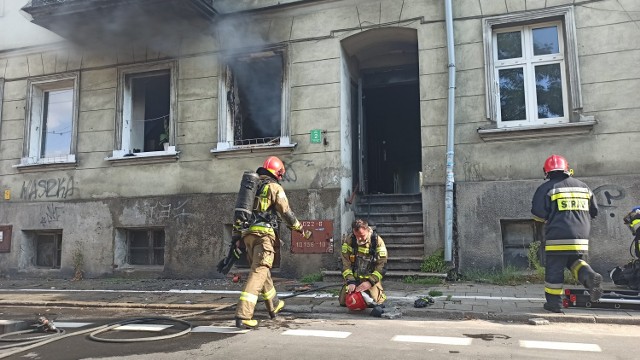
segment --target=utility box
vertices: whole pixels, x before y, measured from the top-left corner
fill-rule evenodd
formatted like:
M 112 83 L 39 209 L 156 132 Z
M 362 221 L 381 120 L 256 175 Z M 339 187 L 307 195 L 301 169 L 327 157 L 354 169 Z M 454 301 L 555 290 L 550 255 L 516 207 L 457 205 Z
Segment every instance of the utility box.
M 292 231 L 291 253 L 297 253 L 316 254 L 333 253 L 333 220 L 300 220 L 304 230 L 310 230 L 312 234 L 309 239 L 305 239 L 299 232 Z
M 11 248 L 11 242 L 12 226 L 10 225 L 0 225 L 0 253 L 6 252 L 10 252 Z

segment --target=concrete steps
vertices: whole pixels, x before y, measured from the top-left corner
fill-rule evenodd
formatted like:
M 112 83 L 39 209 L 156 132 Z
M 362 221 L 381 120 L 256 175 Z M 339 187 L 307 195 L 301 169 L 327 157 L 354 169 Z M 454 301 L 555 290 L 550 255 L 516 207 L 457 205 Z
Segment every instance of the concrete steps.
M 422 194 L 386 194 L 362 195 L 356 198 L 355 209 L 356 218 L 362 218 L 375 225 L 377 233 L 384 239 L 389 255 L 387 270 L 406 272 L 407 274 L 399 274 L 398 276 L 407 276 L 411 272 L 419 272 L 424 256 L 424 238 L 422 204 Z

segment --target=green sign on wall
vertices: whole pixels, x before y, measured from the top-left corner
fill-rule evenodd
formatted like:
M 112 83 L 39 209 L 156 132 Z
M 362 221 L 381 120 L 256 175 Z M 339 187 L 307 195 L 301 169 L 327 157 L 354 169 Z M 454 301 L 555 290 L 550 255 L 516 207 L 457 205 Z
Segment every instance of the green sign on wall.
M 312 129 L 310 133 L 310 142 L 313 144 L 318 144 L 322 143 L 322 131 L 319 129 Z

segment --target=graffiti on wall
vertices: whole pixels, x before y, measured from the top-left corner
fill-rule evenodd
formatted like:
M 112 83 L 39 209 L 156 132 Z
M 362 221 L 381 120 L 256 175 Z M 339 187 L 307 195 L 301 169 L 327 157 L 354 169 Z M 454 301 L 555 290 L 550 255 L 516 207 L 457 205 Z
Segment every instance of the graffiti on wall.
M 180 223 L 185 223 L 188 218 L 194 214 L 187 212 L 185 206 L 188 202 L 188 200 L 182 202 L 178 202 L 177 206 L 172 203 L 163 203 L 158 201 L 153 205 L 149 207 L 150 214 L 150 218 L 161 221 L 171 220 L 175 220 Z
M 286 171 L 283 177 L 283 181 L 292 182 L 296 182 L 298 178 L 296 171 L 296 167 L 300 165 L 302 166 L 309 167 L 313 162 L 310 160 L 293 160 L 295 161 L 287 162 L 285 165 L 285 169 Z
M 618 207 L 614 203 L 614 201 L 623 200 L 626 196 L 626 190 L 622 187 L 615 185 L 610 184 L 606 184 L 598 187 L 593 190 L 597 205 L 601 208 L 609 210 L 612 210 Z M 612 217 L 614 216 L 612 212 Z
M 31 200 L 44 198 L 51 199 L 49 198 L 65 199 L 74 195 L 76 189 L 73 176 L 68 178 L 55 178 L 28 180 L 23 182 L 20 198 L 24 200 Z
M 43 226 L 51 223 L 59 221 L 60 217 L 58 210 L 62 208 L 53 204 L 48 204 L 42 213 L 40 223 Z

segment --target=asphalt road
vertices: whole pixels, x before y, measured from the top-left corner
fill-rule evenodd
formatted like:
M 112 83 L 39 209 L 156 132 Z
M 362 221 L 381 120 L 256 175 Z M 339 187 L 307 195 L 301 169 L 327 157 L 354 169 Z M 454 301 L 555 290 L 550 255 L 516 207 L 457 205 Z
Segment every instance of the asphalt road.
M 540 359 L 573 357 L 583 359 L 637 359 L 635 352 L 640 331 L 636 326 L 621 325 L 560 323 L 539 326 L 488 322 L 479 320 L 455 321 L 396 320 L 378 319 L 347 314 L 318 318 L 294 318 L 286 315 L 274 321 L 265 321 L 260 329 L 243 334 L 224 334 L 205 332 L 195 332 L 172 339 L 148 342 L 123 343 L 108 343 L 91 340 L 86 334 L 68 337 L 9 357 L 7 359 L 45 359 L 49 360 L 100 359 L 138 360 L 145 359 L 169 360 L 180 359 L 238 359 L 243 358 L 288 360 L 292 359 L 423 359 L 427 358 L 478 359 Z M 124 319 L 168 314 L 142 313 L 138 311 L 101 311 L 82 309 L 53 309 L 47 314 L 59 324 L 88 323 L 84 326 L 67 328 L 69 334 Z M 208 329 L 212 326 L 228 327 L 232 325 L 232 313 L 219 313 L 211 315 L 187 317 L 195 329 Z M 105 337 L 123 339 L 171 334 L 186 328 L 181 324 L 172 324 L 169 328 L 158 331 L 119 330 L 101 334 Z M 0 318 L 34 318 L 40 309 L 20 308 L 2 308 Z M 0 357 L 8 352 L 0 349 Z M 155 322 L 147 325 L 163 325 Z M 168 315 L 181 316 L 176 312 Z

